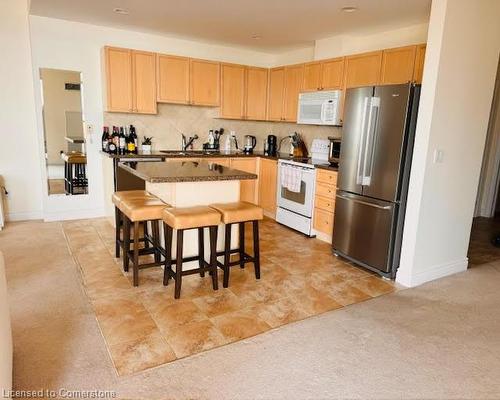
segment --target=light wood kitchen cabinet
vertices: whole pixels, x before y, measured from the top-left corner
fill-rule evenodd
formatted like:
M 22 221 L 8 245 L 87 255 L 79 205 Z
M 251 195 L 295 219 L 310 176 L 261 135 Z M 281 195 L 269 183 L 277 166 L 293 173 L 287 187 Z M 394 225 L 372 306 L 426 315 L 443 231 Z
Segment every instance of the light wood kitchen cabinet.
M 106 75 L 107 92 L 107 112 L 122 112 L 135 113 L 156 114 L 157 110 L 156 97 L 156 76 L 155 55 L 154 53 L 109 47 L 104 47 Z
M 416 46 L 407 46 L 404 47 L 383 50 L 381 77 L 380 84 L 397 84 L 411 82 L 413 79 L 413 75 L 415 60 Z
M 245 107 L 245 118 L 251 120 L 266 120 L 266 116 L 268 87 L 268 69 L 264 68 L 250 67 L 246 67 L 246 74 Z
M 304 64 L 289 66 L 285 67 L 285 78 L 284 95 L 283 116 L 283 120 L 291 122 L 295 122 L 297 119 L 298 97 L 302 87 L 304 68 Z
M 240 180 L 240 200 L 249 202 L 257 204 L 257 196 L 258 180 Z M 239 157 L 235 158 L 231 158 L 230 168 L 252 173 L 258 174 L 257 167 L 258 163 L 256 157 Z
M 219 90 L 220 82 L 220 63 L 206 60 L 192 59 L 190 61 L 190 96 L 191 104 L 207 106 L 218 106 L 220 102 Z
M 158 54 L 157 57 L 157 98 L 158 102 L 185 104 L 189 104 L 190 100 L 190 95 L 189 91 L 190 83 L 190 75 L 189 70 L 190 62 L 190 58 Z
M 335 199 L 337 176 L 337 172 L 323 169 L 317 169 L 316 181 L 315 204 L 313 219 L 313 225 L 314 229 L 322 234 L 326 235 L 326 238 L 330 241 L 333 234 L 334 213 L 335 207 Z
M 328 90 L 342 89 L 344 70 L 344 58 L 333 59 L 309 63 L 304 64 L 304 73 L 303 86 L 301 91 L 305 92 L 309 91 Z
M 277 180 L 277 161 L 272 159 L 260 158 L 259 177 L 259 206 L 263 208 L 268 214 L 274 218 L 276 213 L 276 202 Z
M 378 51 L 374 52 L 366 53 L 345 57 L 345 66 L 346 70 L 345 75 L 345 87 L 348 88 L 375 85 L 379 84 L 380 78 L 383 51 Z
M 426 44 L 422 44 L 417 46 L 416 51 L 415 61 L 413 75 L 413 80 L 417 83 L 422 83 L 422 81 L 424 65 L 426 49 Z
M 345 63 L 344 58 L 337 58 L 333 59 L 322 61 L 321 66 L 321 90 L 329 90 L 340 89 L 343 87 L 344 69 L 344 65 Z
M 303 93 L 304 92 L 321 90 L 321 84 L 322 84 L 321 80 L 322 74 L 321 75 L 322 66 L 322 62 L 311 62 L 304 64 L 303 82 L 302 89 Z
M 155 53 L 138 51 L 132 51 L 133 90 L 133 96 L 134 110 L 137 113 L 152 114 L 157 114 L 156 77 L 156 64 Z
M 285 77 L 285 70 L 283 67 L 271 69 L 269 73 L 269 88 L 268 111 L 268 120 L 275 121 L 281 121 L 283 118 L 283 101 L 284 97 Z
M 245 115 L 245 66 L 241 65 L 227 64 L 221 64 L 221 110 L 220 115 L 222 118 L 237 119 L 244 119 Z

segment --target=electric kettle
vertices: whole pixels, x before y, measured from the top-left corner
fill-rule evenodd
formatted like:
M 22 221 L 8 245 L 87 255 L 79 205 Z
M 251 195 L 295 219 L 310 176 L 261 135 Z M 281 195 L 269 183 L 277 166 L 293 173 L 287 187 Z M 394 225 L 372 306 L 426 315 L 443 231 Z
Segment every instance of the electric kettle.
M 256 146 L 257 140 L 255 136 L 251 135 L 245 135 L 244 137 L 244 141 L 243 152 L 247 154 L 253 153 L 253 150 Z

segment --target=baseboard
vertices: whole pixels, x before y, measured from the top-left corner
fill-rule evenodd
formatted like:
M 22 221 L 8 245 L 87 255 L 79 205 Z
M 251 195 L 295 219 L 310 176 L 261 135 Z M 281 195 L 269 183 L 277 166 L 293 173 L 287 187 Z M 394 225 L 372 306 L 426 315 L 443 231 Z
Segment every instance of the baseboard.
M 466 271 L 468 266 L 468 258 L 466 258 L 434 266 L 409 276 L 403 276 L 398 272 L 396 277 L 396 281 L 401 284 L 408 287 L 413 287 L 421 285 L 425 283 L 457 273 Z
M 106 216 L 105 209 L 85 209 L 83 210 L 71 210 L 52 212 L 45 213 L 43 217 L 44 221 L 49 222 L 54 221 L 69 220 L 82 219 L 93 218 L 97 218 Z
M 10 212 L 6 214 L 6 222 L 32 220 L 42 219 L 43 215 L 42 211 L 33 211 L 29 212 Z

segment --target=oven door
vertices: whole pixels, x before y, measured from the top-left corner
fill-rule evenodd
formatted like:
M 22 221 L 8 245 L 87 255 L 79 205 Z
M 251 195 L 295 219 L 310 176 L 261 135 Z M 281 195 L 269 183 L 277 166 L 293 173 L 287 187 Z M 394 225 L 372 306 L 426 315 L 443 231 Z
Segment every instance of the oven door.
M 279 207 L 304 216 L 310 218 L 312 217 L 313 209 L 315 186 L 315 179 L 316 173 L 314 168 L 306 167 L 302 167 L 297 163 L 281 162 L 280 160 L 278 170 L 278 177 L 277 202 Z M 302 175 L 300 188 L 300 192 L 293 192 L 282 186 L 282 165 L 285 163 L 293 168 L 300 168 L 302 171 Z

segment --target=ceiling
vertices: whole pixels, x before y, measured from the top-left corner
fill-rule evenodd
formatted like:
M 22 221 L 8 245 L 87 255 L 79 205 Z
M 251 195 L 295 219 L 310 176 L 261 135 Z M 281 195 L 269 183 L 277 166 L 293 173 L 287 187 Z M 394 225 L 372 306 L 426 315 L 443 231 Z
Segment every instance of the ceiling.
M 31 0 L 30 14 L 118 28 L 128 29 L 208 42 L 240 46 L 267 52 L 282 52 L 312 45 L 315 40 L 340 34 L 368 34 L 372 32 L 394 29 L 414 24 L 427 22 L 429 18 L 431 0 L 251 0 L 60 0 Z M 354 6 L 359 8 L 355 13 L 342 12 L 341 7 Z M 114 7 L 128 10 L 129 15 L 123 15 L 113 12 Z M 257 39 L 251 37 L 258 35 Z

